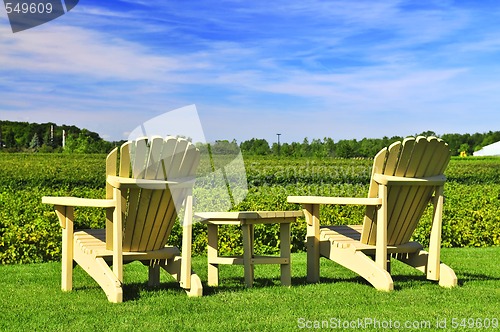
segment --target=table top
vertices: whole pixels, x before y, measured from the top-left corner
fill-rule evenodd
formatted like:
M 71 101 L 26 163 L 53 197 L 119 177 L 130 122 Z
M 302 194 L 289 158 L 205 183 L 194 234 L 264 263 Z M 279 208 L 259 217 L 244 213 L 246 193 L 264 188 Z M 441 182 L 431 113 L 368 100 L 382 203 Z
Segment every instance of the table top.
M 263 221 L 265 220 L 278 222 L 280 219 L 284 220 L 303 216 L 303 211 L 235 211 L 233 212 L 204 212 L 196 213 L 193 217 L 205 223 L 231 221 L 235 222 L 242 221 L 247 221 L 252 220 L 258 222 L 259 220 Z

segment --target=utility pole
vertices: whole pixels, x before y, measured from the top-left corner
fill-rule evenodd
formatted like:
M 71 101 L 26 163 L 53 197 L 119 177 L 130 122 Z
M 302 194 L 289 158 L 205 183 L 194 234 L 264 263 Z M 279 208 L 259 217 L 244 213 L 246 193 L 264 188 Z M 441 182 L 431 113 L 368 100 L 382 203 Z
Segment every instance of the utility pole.
M 280 156 L 280 135 L 282 134 L 278 133 L 275 135 L 277 135 L 278 143 L 278 156 Z

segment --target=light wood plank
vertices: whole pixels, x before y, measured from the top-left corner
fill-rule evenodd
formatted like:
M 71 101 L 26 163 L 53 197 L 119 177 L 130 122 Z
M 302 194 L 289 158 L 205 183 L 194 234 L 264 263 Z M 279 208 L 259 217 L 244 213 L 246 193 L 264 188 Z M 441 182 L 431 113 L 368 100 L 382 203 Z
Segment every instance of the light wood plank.
M 251 238 L 252 225 L 242 225 L 243 241 L 243 255 L 244 271 L 244 275 L 245 283 L 246 287 L 253 287 L 253 280 L 254 276 L 252 260 L 253 242 Z
M 161 159 L 164 142 L 163 138 L 159 137 L 160 136 L 156 136 L 151 139 L 149 148 L 147 154 L 146 169 L 145 174 L 143 178 L 150 180 L 156 179 L 159 170 L 161 166 Z
M 396 192 L 392 191 L 390 195 L 397 195 L 395 205 L 391 208 L 392 212 L 389 216 L 388 221 L 388 228 L 390 232 L 388 244 L 399 244 L 400 234 L 402 230 L 408 227 L 406 216 L 408 212 L 408 207 L 414 197 L 414 188 L 403 186 Z M 403 176 L 408 177 L 415 177 L 422 157 L 427 146 L 427 141 L 425 137 L 420 136 L 415 139 L 414 144 L 410 144 L 410 146 L 405 146 L 403 153 L 408 157 L 408 161 L 406 165 L 406 169 Z M 411 148 L 411 153 L 407 152 Z M 396 176 L 398 176 L 396 171 Z
M 290 203 L 313 204 L 324 204 L 347 205 L 362 205 L 369 206 L 371 205 L 376 206 L 381 204 L 381 200 L 378 198 L 359 198 L 337 197 L 333 197 L 311 196 L 288 196 L 287 200 Z
M 320 238 L 320 222 L 319 218 L 320 206 L 317 204 L 304 204 L 304 214 L 308 225 L 306 234 L 307 238 L 306 242 L 307 250 L 307 282 L 319 282 L 320 268 L 319 264 L 320 254 L 319 248 Z
M 149 151 L 148 140 L 146 136 L 135 141 L 132 147 L 131 155 L 132 169 L 132 178 L 139 179 L 144 179 L 146 171 L 146 164 L 148 157 Z
M 181 167 L 183 164 L 184 159 L 188 145 L 188 142 L 184 140 L 178 140 L 177 142 L 168 173 L 168 178 L 175 178 L 182 177 L 181 172 Z
M 74 214 L 74 210 L 72 206 L 66 206 L 63 213 L 65 220 L 65 226 L 62 232 L 62 263 L 61 286 L 62 291 L 72 291 L 73 262 L 73 251 L 74 253 L 73 239 L 74 225 L 73 227 Z
M 145 225 L 138 250 L 150 250 L 159 249 L 161 246 L 155 247 L 156 241 L 158 236 L 157 232 L 160 227 L 161 219 L 158 218 L 158 214 L 162 205 L 162 198 L 165 194 L 168 184 L 165 184 L 162 190 L 156 190 L 152 192 L 147 213 Z M 158 178 L 159 173 L 163 175 L 163 168 L 162 163 L 166 153 L 168 153 L 167 143 L 162 137 L 156 137 L 152 140 L 148 163 L 148 172 L 145 178 L 149 180 L 151 179 L 160 180 L 166 180 L 166 177 Z
M 149 207 L 153 192 L 152 190 L 145 189 L 141 189 L 140 193 L 140 197 L 138 202 L 138 206 L 137 215 L 135 219 L 135 223 L 130 250 L 131 251 L 141 251 L 141 241 L 143 238 L 143 233 L 146 227 L 147 215 Z
M 108 155 L 106 159 L 106 177 L 111 175 L 112 176 L 116 176 L 117 174 L 117 164 L 118 152 L 118 148 L 114 148 Z M 110 184 L 106 183 L 106 199 L 112 199 L 113 195 L 113 188 Z
M 138 194 L 131 196 L 129 200 L 129 209 L 126 232 L 132 232 L 130 236 L 130 244 L 129 251 L 140 251 L 139 247 L 145 222 L 146 214 L 149 207 L 149 202 L 152 194 L 151 190 L 138 188 L 136 192 Z M 133 167 L 132 174 L 134 179 L 145 179 L 147 172 L 147 165 L 151 148 L 147 138 L 140 138 L 135 143 L 135 148 L 133 151 L 133 156 L 132 163 Z
M 391 152 L 392 156 L 390 156 L 391 162 L 384 171 L 383 176 L 394 176 L 397 178 L 406 178 L 403 176 L 395 176 L 395 174 L 405 174 L 414 145 L 415 140 L 413 138 L 404 140 L 398 147 L 394 146 L 394 148 Z M 390 245 L 395 242 L 394 234 L 396 225 L 392 220 L 394 215 L 393 208 L 397 203 L 401 188 L 400 186 L 389 186 L 387 194 L 387 203 L 390 208 L 388 208 L 388 221 L 387 240 Z M 373 176 L 373 177 L 376 182 L 377 180 L 378 173 Z M 381 180 L 380 184 L 385 184 Z
M 162 195 L 158 204 L 158 209 L 155 222 L 151 232 L 152 236 L 149 240 L 148 248 L 160 248 L 166 244 L 162 242 L 168 226 L 163 224 L 168 221 L 172 218 L 172 214 L 175 213 L 175 207 L 171 206 L 170 207 L 171 199 L 170 193 L 165 190 L 166 191 L 161 191 Z M 168 234 L 166 237 L 168 238 Z
M 134 235 L 135 222 L 137 217 L 138 207 L 138 202 L 140 195 L 141 189 L 128 189 L 128 203 L 126 207 L 126 219 L 124 223 L 127 226 L 124 233 L 123 246 L 124 251 L 130 251 L 132 247 L 132 243 Z
M 174 156 L 177 143 L 177 139 L 173 137 L 167 137 L 165 140 L 162 151 L 161 165 L 158 171 L 157 175 L 157 179 L 167 180 L 169 178 L 169 174 L 171 167 L 173 156 Z
M 442 216 L 444 199 L 443 192 L 443 187 L 439 187 L 436 194 L 436 199 L 434 205 L 433 218 L 432 222 L 432 226 L 429 244 L 429 255 L 427 265 L 427 278 L 431 280 L 439 280 L 440 276 L 440 270 L 441 266 L 440 257 L 441 242 L 442 222 Z
M 381 174 L 374 174 L 373 179 L 380 184 L 392 186 L 434 186 L 443 185 L 446 181 L 446 177 L 442 174 L 432 176 L 420 177 L 415 177 L 411 178 L 407 177 L 403 177 L 389 176 Z
M 402 146 L 402 142 L 398 141 L 391 144 L 388 149 L 388 154 L 386 159 L 386 163 L 384 167 L 383 172 L 374 172 L 374 174 L 382 174 L 392 176 L 394 175 L 398 164 L 401 150 Z
M 131 178 L 131 154 L 133 146 L 133 142 L 129 141 L 123 144 L 120 148 L 119 163 L 119 171 L 118 175 L 122 178 Z M 125 225 L 127 225 L 127 213 L 128 215 L 127 203 L 130 197 L 130 191 L 125 188 L 121 190 L 122 200 L 122 204 L 121 208 L 122 212 L 122 219 Z M 123 243 L 125 252 L 130 248 L 130 238 L 129 231 L 125 230 L 124 238 Z M 109 234 L 107 240 L 110 240 L 107 245 L 107 249 L 112 249 L 112 233 L 111 236 Z M 106 178 L 109 179 L 110 175 Z
M 159 211 L 164 213 L 159 215 L 159 225 L 158 234 L 157 238 L 155 242 L 155 247 L 162 246 L 166 244 L 171 231 L 175 222 L 175 218 L 177 214 L 174 202 L 171 195 L 169 194 L 163 196 L 161 204 L 162 210 Z
M 208 271 L 208 285 L 213 286 L 218 286 L 219 282 L 219 273 L 218 262 L 216 262 L 218 255 L 218 226 L 212 224 L 207 226 L 208 245 L 207 246 Z
M 283 211 L 279 212 L 275 211 L 233 211 L 231 212 L 199 212 L 195 214 L 195 218 L 200 219 L 200 221 L 207 223 L 215 222 L 216 223 L 223 223 L 226 221 L 239 223 L 243 220 L 254 220 L 274 218 L 282 219 L 290 218 L 303 217 L 303 211 Z M 273 221 L 274 224 L 278 221 Z M 294 197 L 293 195 L 288 197 Z M 264 223 L 264 220 L 260 221 Z
M 290 255 L 291 247 L 291 243 L 290 239 L 291 235 L 291 230 L 290 223 L 281 223 L 280 226 L 280 258 L 285 261 L 280 262 L 281 282 L 283 286 L 291 286 L 291 253 Z M 258 264 L 257 260 L 253 262 Z
M 105 208 L 114 207 L 116 203 L 114 199 L 94 199 L 71 197 L 63 197 L 45 196 L 41 198 L 43 204 L 49 204 L 62 206 L 83 207 L 90 207 Z
M 398 221 L 399 229 L 394 235 L 395 240 L 390 244 L 399 244 L 408 241 L 413 233 L 422 214 L 429 202 L 434 188 L 427 188 L 420 186 L 410 186 L 407 191 L 406 202 L 399 218 L 404 222 Z M 421 153 L 416 155 L 413 164 L 416 165 L 413 172 L 413 177 L 431 177 L 437 175 L 436 170 L 442 167 L 436 164 L 436 159 L 435 157 L 436 149 L 439 145 L 437 139 L 433 137 L 427 139 L 423 137 L 417 137 L 417 143 L 419 148 L 418 152 Z
M 189 191 L 186 198 L 183 225 L 182 248 L 181 252 L 182 256 L 181 269 L 181 279 L 180 283 L 181 287 L 188 289 L 191 287 L 191 281 L 190 274 L 191 270 L 192 230 L 193 201 L 192 192 L 193 191 Z
M 377 207 L 375 206 L 367 206 L 363 222 L 363 229 L 361 237 L 361 241 L 364 243 L 374 244 L 376 240 L 376 230 L 375 223 L 376 219 Z M 387 156 L 390 151 L 386 148 L 384 148 L 375 156 L 374 161 L 372 168 L 372 176 L 378 172 L 382 172 L 386 163 Z M 373 198 L 378 198 L 378 185 L 375 181 L 371 180 L 369 189 L 368 194 L 368 198 L 375 199 Z
M 118 158 L 118 153 L 119 149 L 115 147 L 108 155 L 106 159 L 106 179 L 110 176 L 114 176 L 118 175 L 119 170 L 117 169 L 118 165 L 117 166 Z M 106 221 L 105 225 L 106 233 L 106 242 L 108 245 L 107 249 L 112 250 L 113 234 L 112 230 L 113 228 L 113 217 L 114 209 L 108 208 L 106 211 Z M 113 186 L 106 181 L 106 199 L 113 199 Z
M 120 148 L 120 156 L 119 171 L 118 175 L 121 177 L 130 177 L 131 161 L 131 151 L 133 143 L 131 142 L 125 142 Z
M 122 241 L 123 230 L 122 219 L 121 202 L 118 202 L 115 207 L 113 219 L 113 272 L 119 282 L 123 284 L 123 261 L 122 254 L 123 250 Z M 117 200 L 121 200 L 121 194 L 120 190 L 115 188 L 113 193 L 113 197 Z

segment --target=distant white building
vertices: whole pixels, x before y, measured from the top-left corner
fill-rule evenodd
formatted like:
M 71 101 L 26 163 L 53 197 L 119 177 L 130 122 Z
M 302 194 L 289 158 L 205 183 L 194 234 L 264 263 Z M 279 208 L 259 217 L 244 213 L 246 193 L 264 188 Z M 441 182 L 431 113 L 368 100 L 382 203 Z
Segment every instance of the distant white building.
M 474 152 L 473 155 L 476 156 L 500 156 L 500 141 L 497 142 L 489 145 L 488 145 L 479 150 Z

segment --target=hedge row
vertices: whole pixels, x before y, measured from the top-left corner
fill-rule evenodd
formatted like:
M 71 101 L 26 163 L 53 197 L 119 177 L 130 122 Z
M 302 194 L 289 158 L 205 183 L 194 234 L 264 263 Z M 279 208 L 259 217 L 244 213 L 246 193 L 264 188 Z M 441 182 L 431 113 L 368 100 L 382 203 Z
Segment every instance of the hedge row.
M 61 234 L 58 222 L 51 206 L 41 204 L 41 197 L 47 195 L 104 198 L 104 155 L 0 154 L 0 262 L 5 264 L 40 262 L 60 259 Z M 297 210 L 300 206 L 286 202 L 287 195 L 318 195 L 362 197 L 366 195 L 371 168 L 371 160 L 352 160 L 330 159 L 326 160 L 288 159 L 249 157 L 245 161 L 249 186 L 246 198 L 233 209 L 238 210 Z M 500 158 L 466 158 L 452 160 L 446 174 L 449 180 L 445 187 L 445 204 L 443 232 L 443 246 L 452 247 L 500 245 Z M 320 216 L 323 224 L 342 224 L 361 223 L 363 216 L 363 207 L 326 206 L 321 209 Z M 259 226 L 255 228 L 256 253 L 276 253 L 279 243 L 278 228 L 274 226 Z M 104 226 L 104 210 L 89 208 L 76 208 L 76 228 L 95 228 Z M 223 253 L 241 253 L 242 242 L 241 233 L 233 227 L 227 227 L 220 235 L 220 246 Z M 223 205 L 220 198 L 207 189 L 199 188 L 196 193 L 199 209 L 209 206 L 213 209 Z M 303 251 L 306 228 L 304 219 L 300 218 L 292 227 L 292 251 Z M 431 209 L 427 210 L 413 238 L 427 245 L 430 229 Z M 194 253 L 200 254 L 206 251 L 206 228 L 199 223 L 194 226 Z M 180 245 L 181 231 L 178 225 L 172 233 L 171 244 Z

